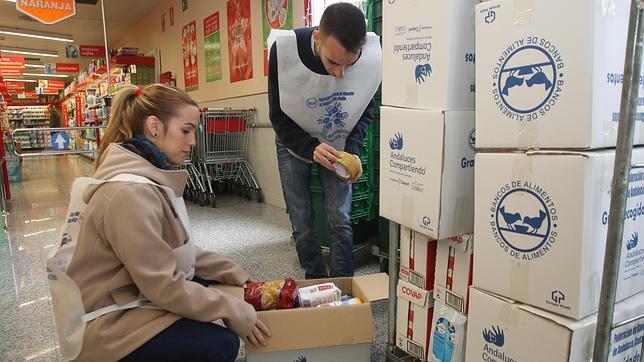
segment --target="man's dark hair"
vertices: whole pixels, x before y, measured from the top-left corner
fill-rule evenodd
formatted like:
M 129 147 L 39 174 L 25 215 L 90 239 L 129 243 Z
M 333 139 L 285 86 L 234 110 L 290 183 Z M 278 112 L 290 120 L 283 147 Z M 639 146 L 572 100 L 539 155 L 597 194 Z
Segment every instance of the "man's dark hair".
M 324 39 L 331 35 L 335 37 L 345 49 L 356 53 L 360 51 L 366 40 L 366 26 L 364 14 L 360 9 L 353 5 L 348 3 L 335 3 L 326 8 L 322 16 L 319 27 L 320 34 Z

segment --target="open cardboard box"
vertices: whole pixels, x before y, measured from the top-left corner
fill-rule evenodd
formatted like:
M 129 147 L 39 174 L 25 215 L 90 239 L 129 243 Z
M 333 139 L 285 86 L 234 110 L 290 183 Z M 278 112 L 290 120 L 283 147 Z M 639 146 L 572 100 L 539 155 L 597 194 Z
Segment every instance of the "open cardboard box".
M 375 339 L 370 302 L 388 298 L 388 276 L 383 273 L 360 276 L 309 280 L 297 280 L 298 287 L 304 287 L 332 281 L 344 293 L 362 300 L 363 304 L 328 307 L 301 308 L 265 311 L 257 313 L 260 320 L 265 323 L 272 333 L 272 337 L 268 338 L 268 345 L 262 348 L 246 345 L 247 361 L 293 361 L 298 359 L 313 361 L 331 361 L 335 362 L 344 360 L 359 361 L 370 361 L 371 344 Z M 220 286 L 215 287 L 243 299 L 242 287 Z

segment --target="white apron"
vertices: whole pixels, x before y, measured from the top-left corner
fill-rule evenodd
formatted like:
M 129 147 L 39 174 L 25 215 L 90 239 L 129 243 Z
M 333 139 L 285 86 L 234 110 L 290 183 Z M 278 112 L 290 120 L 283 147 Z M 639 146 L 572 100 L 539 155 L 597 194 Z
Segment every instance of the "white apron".
M 182 197 L 175 197 L 172 189 L 155 183 L 144 177 L 131 174 L 120 174 L 108 180 L 98 180 L 86 177 L 80 177 L 75 180 L 72 186 L 67 218 L 65 222 L 56 247 L 47 258 L 47 270 L 55 317 L 60 343 L 62 357 L 69 360 L 75 359 L 79 355 L 82 348 L 84 331 L 86 323 L 100 316 L 113 311 L 139 307 L 150 308 L 157 308 L 141 296 L 137 300 L 121 305 L 111 305 L 89 313 L 85 311 L 79 288 L 66 272 L 74 254 L 80 230 L 81 222 L 87 205 L 83 200 L 82 195 L 88 186 L 102 184 L 108 182 L 133 182 L 151 184 L 164 190 L 172 204 L 186 233 L 188 240 L 184 245 L 173 250 L 177 264 L 177 271 L 183 271 L 188 280 L 193 279 L 196 262 L 196 249 L 193 238 L 185 204 Z
M 343 78 L 315 73 L 305 66 L 298 55 L 296 34 L 291 30 L 272 30 L 269 39 L 269 50 L 273 39 L 277 42 L 278 79 L 281 110 L 303 129 L 321 142 L 330 144 L 338 151 L 344 150 L 346 140 L 376 92 L 381 80 L 381 63 L 382 53 L 377 35 L 369 32 L 361 55 L 357 62 L 346 70 Z

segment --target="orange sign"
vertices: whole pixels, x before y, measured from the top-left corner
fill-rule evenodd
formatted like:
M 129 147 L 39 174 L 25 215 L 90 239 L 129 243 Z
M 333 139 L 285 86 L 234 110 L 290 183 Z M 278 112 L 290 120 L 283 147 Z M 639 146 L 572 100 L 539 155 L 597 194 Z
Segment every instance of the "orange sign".
M 21 12 L 45 24 L 54 24 L 75 15 L 76 13 L 75 0 L 16 0 L 16 9 Z
M 25 67 L 25 62 L 24 57 L 20 56 L 0 55 L 0 68 L 16 68 L 21 69 Z
M 0 76 L 7 77 L 22 77 L 23 75 L 23 70 L 21 69 L 12 69 L 10 68 L 6 69 L 0 68 Z

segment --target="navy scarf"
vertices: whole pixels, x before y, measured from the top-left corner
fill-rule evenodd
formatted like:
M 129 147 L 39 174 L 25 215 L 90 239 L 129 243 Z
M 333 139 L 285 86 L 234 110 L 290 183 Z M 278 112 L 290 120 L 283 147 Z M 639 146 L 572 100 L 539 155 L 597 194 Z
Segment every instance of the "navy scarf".
M 163 169 L 173 169 L 172 165 L 168 162 L 167 157 L 160 151 L 158 147 L 144 136 L 139 133 L 132 138 L 125 140 L 122 144 L 123 147 L 139 155 L 154 165 L 155 167 Z

